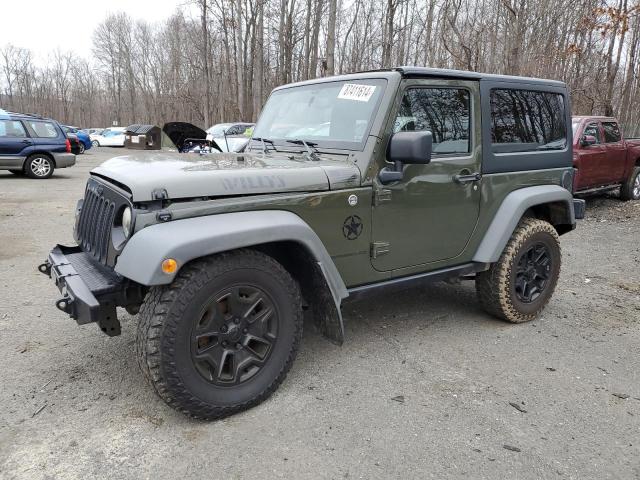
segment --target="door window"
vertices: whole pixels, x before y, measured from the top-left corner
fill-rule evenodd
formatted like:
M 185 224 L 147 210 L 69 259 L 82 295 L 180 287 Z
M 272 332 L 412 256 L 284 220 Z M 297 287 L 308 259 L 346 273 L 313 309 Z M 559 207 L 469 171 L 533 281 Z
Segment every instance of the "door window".
M 564 100 L 562 94 L 529 90 L 509 89 L 493 89 L 490 96 L 491 114 L 491 132 L 494 151 L 501 152 L 518 152 L 542 150 L 563 150 L 566 146 L 566 121 Z
M 0 137 L 5 138 L 23 138 L 27 136 L 24 127 L 20 121 L 4 120 L 0 120 Z
M 394 123 L 394 133 L 401 131 L 431 131 L 433 138 L 433 154 L 450 154 L 469 153 L 471 148 L 470 141 L 470 122 L 471 112 L 469 91 L 461 88 L 410 88 L 404 94 L 398 114 Z
M 593 124 L 588 124 L 585 128 L 583 134 L 583 136 L 588 136 L 586 135 L 593 136 L 596 140 L 596 144 L 598 144 L 602 143 L 602 139 L 601 136 L 600 131 L 597 124 L 595 123 L 591 123 Z
M 602 127 L 603 125 L 605 143 L 615 143 L 621 141 L 621 133 L 618 126 L 617 122 L 602 122 Z

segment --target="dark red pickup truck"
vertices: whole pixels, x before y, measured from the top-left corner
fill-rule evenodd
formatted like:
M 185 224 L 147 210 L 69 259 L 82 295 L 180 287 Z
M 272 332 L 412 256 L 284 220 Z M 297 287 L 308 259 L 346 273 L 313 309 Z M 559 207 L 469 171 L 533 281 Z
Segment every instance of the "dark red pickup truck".
M 574 181 L 574 192 L 583 192 L 610 189 L 621 187 L 621 198 L 625 200 L 640 200 L 640 139 L 624 139 L 616 119 L 609 117 L 577 116 L 572 119 L 573 135 L 573 162 L 577 172 Z

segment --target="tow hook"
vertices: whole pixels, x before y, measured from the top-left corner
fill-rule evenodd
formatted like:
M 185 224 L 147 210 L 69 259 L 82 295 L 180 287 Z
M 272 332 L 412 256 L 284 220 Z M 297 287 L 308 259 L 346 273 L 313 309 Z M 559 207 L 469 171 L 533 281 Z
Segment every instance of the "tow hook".
M 67 296 L 56 301 L 55 306 L 60 310 L 68 314 L 72 314 L 72 302 Z
M 50 278 L 51 276 L 51 265 L 47 262 L 41 264 L 37 267 L 40 272 L 46 275 Z

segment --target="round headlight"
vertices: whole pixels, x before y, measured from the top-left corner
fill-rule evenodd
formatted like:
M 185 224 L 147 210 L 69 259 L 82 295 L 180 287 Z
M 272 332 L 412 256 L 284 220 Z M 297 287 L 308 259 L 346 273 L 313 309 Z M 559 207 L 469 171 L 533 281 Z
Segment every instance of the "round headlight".
M 131 233 L 132 214 L 131 210 L 128 206 L 123 212 L 122 217 L 122 225 L 124 234 L 126 238 L 130 238 L 129 237 Z

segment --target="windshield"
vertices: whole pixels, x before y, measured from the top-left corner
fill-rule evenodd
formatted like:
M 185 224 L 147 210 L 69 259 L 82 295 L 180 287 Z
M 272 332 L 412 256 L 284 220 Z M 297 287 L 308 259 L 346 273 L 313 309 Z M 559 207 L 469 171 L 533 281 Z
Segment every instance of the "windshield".
M 226 129 L 227 129 L 233 124 L 216 124 L 208 129 L 207 132 L 208 133 L 212 135 L 218 135 L 223 136 Z
M 319 147 L 336 148 L 358 150 L 362 148 L 386 85 L 386 81 L 381 79 L 364 79 L 338 82 L 328 82 L 287 88 L 273 92 L 265 106 L 253 133 L 253 137 L 270 139 L 275 143 L 283 145 L 287 144 L 287 140 L 303 140 L 315 144 Z

